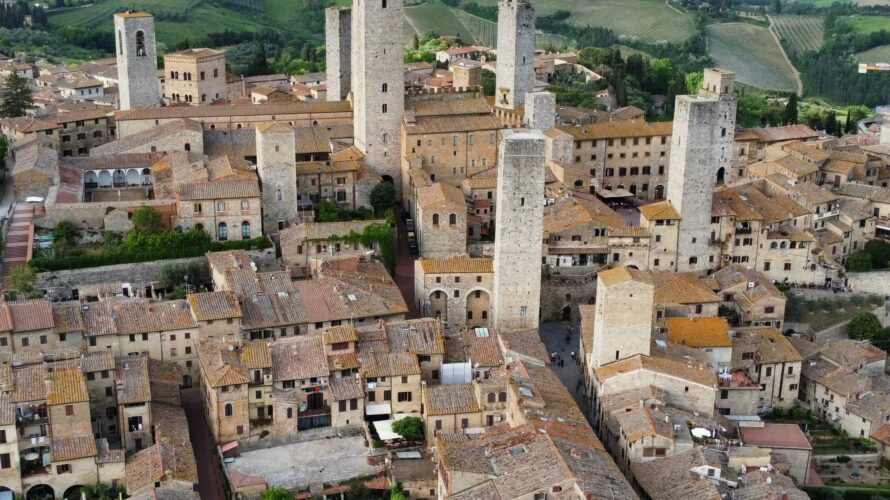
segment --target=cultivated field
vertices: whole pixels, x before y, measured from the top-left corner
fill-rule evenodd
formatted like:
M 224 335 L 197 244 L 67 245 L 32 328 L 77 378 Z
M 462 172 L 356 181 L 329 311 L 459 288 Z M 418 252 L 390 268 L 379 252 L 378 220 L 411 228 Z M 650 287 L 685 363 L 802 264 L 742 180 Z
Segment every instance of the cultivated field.
M 708 49 L 715 65 L 735 72 L 737 81 L 766 90 L 799 90 L 799 82 L 795 70 L 786 59 L 782 50 L 768 29 L 744 23 L 724 23 L 707 26 Z
M 405 7 L 405 12 L 409 26 L 419 35 L 432 31 L 442 35 L 460 35 L 462 40 L 466 43 L 476 43 L 475 38 L 468 28 L 461 22 L 450 7 L 444 4 L 439 0 L 427 0 L 418 6 Z
M 769 17 L 773 28 L 786 48 L 790 51 L 797 53 L 802 53 L 808 51 L 818 51 L 823 44 L 824 30 L 823 19 L 818 16 L 777 15 Z
M 890 63 L 890 45 L 882 45 L 856 54 L 856 57 L 859 62 L 866 63 Z
M 573 14 L 568 21 L 576 26 L 600 26 L 612 29 L 617 34 L 649 43 L 670 42 L 681 42 L 691 37 L 693 33 L 693 21 L 691 16 L 667 6 L 664 2 L 657 0 L 534 0 L 538 15 L 551 14 L 558 10 L 567 10 Z M 497 0 L 476 0 L 480 5 L 497 5 Z
M 890 16 L 849 16 L 842 18 L 858 33 L 867 34 L 883 30 L 890 31 Z

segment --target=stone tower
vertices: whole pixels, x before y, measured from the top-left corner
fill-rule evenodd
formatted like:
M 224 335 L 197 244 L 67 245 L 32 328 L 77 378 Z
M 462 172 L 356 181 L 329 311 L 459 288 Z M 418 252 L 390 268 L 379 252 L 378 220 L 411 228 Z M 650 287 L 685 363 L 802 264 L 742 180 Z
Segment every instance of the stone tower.
M 494 256 L 494 278 L 492 308 L 492 326 L 506 331 L 537 328 L 539 324 L 540 308 L 541 270 L 542 249 L 540 244 L 543 232 L 543 201 L 546 163 L 545 154 L 545 137 L 540 130 L 504 130 L 499 150 L 497 193 L 496 232 Z
M 545 131 L 555 127 L 556 104 L 556 95 L 550 92 L 532 92 L 527 94 L 525 101 L 525 106 L 524 121 L 526 127 Z
M 296 144 L 294 131 L 291 127 L 277 123 L 258 125 L 256 131 L 257 172 L 259 177 L 262 191 L 263 223 L 266 233 L 276 233 L 298 215 L 297 186 L 295 159 Z
M 154 18 L 151 14 L 144 12 L 128 12 L 115 13 L 114 18 L 115 34 L 119 80 L 120 109 L 124 110 L 157 106 L 160 102 L 160 89 L 157 71 L 157 61 L 155 37 Z
M 594 368 L 639 354 L 649 355 L 653 323 L 654 301 L 654 287 L 648 273 L 631 268 L 623 267 L 608 270 L 598 274 L 597 281 L 594 326 L 594 338 L 591 355 L 591 363 Z
M 325 34 L 326 48 L 327 101 L 340 101 L 346 98 L 350 92 L 351 78 L 351 27 L 352 19 L 351 10 L 347 8 L 329 7 L 326 11 L 326 29 Z
M 530 0 L 500 0 L 498 14 L 497 61 L 496 70 L 496 106 L 509 109 L 523 106 L 526 94 L 533 91 L 534 73 L 533 65 L 535 44 L 535 10 Z
M 678 241 L 677 271 L 688 271 L 701 272 L 718 267 L 711 243 L 711 211 L 714 188 L 730 173 L 733 148 L 736 108 L 736 100 L 734 96 L 734 73 L 717 69 L 705 69 L 701 91 L 696 95 L 677 96 L 676 100 L 667 189 L 667 200 L 677 209 L 681 216 Z
M 365 159 L 372 170 L 386 181 L 393 182 L 397 189 L 401 188 L 400 176 L 401 168 L 400 153 L 401 122 L 404 112 L 404 73 L 402 33 L 404 12 L 402 0 L 354 0 L 352 11 L 352 76 L 354 143 L 365 155 Z

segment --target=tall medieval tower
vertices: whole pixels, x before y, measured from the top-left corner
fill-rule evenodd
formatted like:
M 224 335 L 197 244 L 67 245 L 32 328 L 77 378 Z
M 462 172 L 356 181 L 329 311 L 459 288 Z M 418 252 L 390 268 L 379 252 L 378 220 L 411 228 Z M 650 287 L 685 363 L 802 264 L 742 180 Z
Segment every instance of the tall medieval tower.
M 598 274 L 597 283 L 594 323 L 594 334 L 590 365 L 594 368 L 639 354 L 649 356 L 653 322 L 654 300 L 654 286 L 648 272 L 626 267 L 607 270 Z
M 349 95 L 351 80 L 351 33 L 352 13 L 349 8 L 329 7 L 326 11 L 326 61 L 327 101 L 341 101 Z
M 352 12 L 352 75 L 354 143 L 365 155 L 366 161 L 373 171 L 400 189 L 401 155 L 400 141 L 401 123 L 404 112 L 404 72 L 402 34 L 404 18 L 403 0 L 355 0 Z
M 543 226 L 543 199 L 546 163 L 545 150 L 545 138 L 541 130 L 504 130 L 499 152 L 497 194 L 498 205 L 496 213 L 492 313 L 492 326 L 507 331 L 537 328 L 539 324 L 540 306 L 542 248 L 540 242 Z
M 496 107 L 514 109 L 524 105 L 526 94 L 533 91 L 534 75 L 533 65 L 535 44 L 535 10 L 530 0 L 500 0 L 498 14 L 497 58 L 496 71 Z
M 667 191 L 667 199 L 681 215 L 678 242 L 677 272 L 703 272 L 718 267 L 711 240 L 711 209 L 715 186 L 727 176 L 731 168 L 737 102 L 734 96 L 734 73 L 717 69 L 705 69 L 701 91 L 696 95 L 677 96 L 674 116 Z
M 257 125 L 256 134 L 257 170 L 262 190 L 263 224 L 265 233 L 276 233 L 298 214 L 297 186 L 295 157 L 296 142 L 293 128 L 279 123 Z
M 157 60 L 154 21 L 154 17 L 148 12 L 117 12 L 114 17 L 115 34 L 119 80 L 120 109 L 124 110 L 157 106 L 160 102 L 160 86 L 157 73 Z

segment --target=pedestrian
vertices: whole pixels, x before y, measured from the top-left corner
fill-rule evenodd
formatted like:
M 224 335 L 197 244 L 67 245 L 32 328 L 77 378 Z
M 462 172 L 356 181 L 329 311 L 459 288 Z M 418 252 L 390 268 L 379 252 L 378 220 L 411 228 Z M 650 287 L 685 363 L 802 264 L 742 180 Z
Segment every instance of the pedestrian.
M 566 345 L 567 344 L 571 343 L 570 342 L 571 337 L 570 334 L 567 334 L 565 338 Z
M 576 359 L 576 355 L 574 351 L 573 352 L 572 350 L 571 355 L 572 360 L 575 360 Z

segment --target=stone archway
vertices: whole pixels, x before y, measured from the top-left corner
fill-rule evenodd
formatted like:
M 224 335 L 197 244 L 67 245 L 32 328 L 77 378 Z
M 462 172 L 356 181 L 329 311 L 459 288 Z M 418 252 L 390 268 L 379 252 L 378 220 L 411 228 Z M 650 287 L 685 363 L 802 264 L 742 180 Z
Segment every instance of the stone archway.
M 45 484 L 38 484 L 31 487 L 27 492 L 25 496 L 25 500 L 52 500 L 55 498 L 55 494 L 53 488 Z
M 725 183 L 725 177 L 726 171 L 724 167 L 720 167 L 717 172 L 716 182 L 717 186 Z
M 430 293 L 429 298 L 429 309 L 428 314 L 441 320 L 446 328 L 447 327 L 448 319 L 448 293 L 441 290 L 435 290 Z
M 83 487 L 83 485 L 75 485 L 70 487 L 64 492 L 63 497 L 64 500 L 81 500 L 81 490 Z
M 106 170 L 101 170 L 98 175 L 98 179 L 99 187 L 112 187 L 112 175 L 110 171 Z
M 479 326 L 488 326 L 491 303 L 490 295 L 488 291 L 479 289 L 469 291 L 467 296 L 466 305 L 466 326 L 469 328 Z
M 654 197 L 657 199 L 664 199 L 664 189 L 665 189 L 663 185 L 656 185 L 654 189 Z
M 564 321 L 572 321 L 572 310 L 571 305 L 567 305 L 562 308 L 561 320 Z

